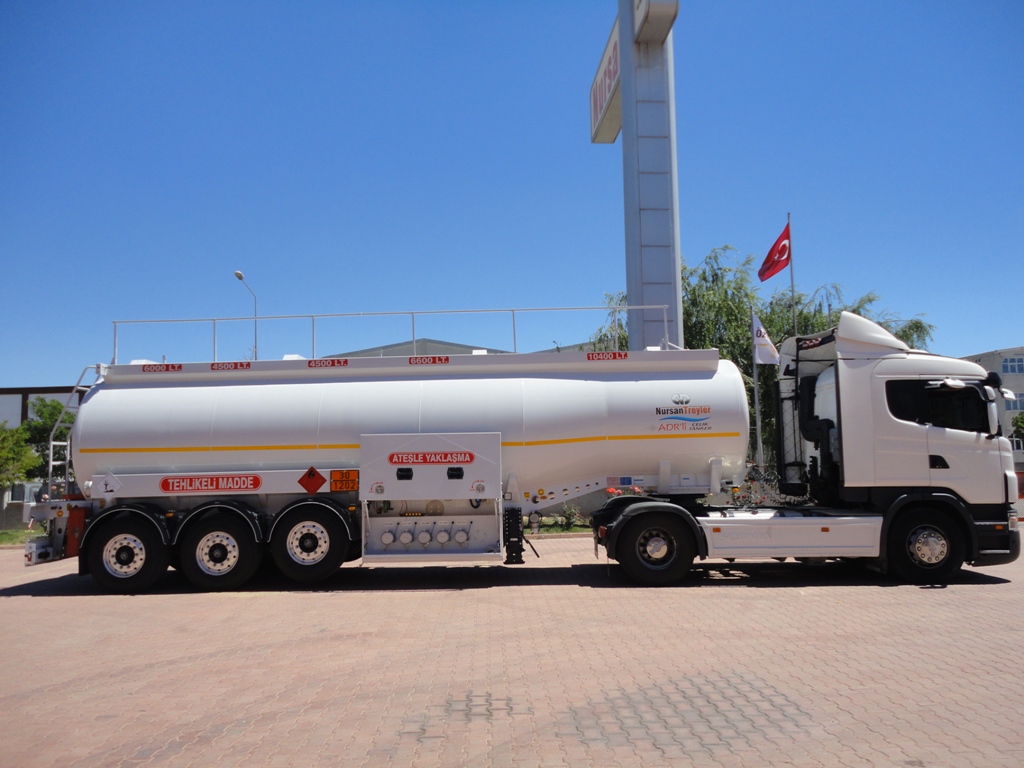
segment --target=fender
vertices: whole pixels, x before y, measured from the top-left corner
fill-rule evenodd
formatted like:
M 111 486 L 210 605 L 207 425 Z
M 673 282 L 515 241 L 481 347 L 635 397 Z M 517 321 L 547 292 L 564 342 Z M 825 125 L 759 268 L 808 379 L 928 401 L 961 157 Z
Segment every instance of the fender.
M 627 507 L 640 503 L 648 503 L 652 501 L 651 497 L 628 495 L 614 497 L 607 500 L 603 506 L 593 514 L 591 518 L 595 528 L 600 525 L 611 526 Z
M 115 506 L 104 510 L 97 516 L 91 519 L 88 523 L 79 545 L 79 575 L 85 575 L 89 573 L 86 555 L 91 539 L 91 534 L 102 522 L 110 519 L 118 514 L 125 513 L 144 519 L 153 524 L 159 533 L 162 541 L 166 545 L 171 545 L 171 536 L 163 511 L 154 506 L 140 503 L 129 503 Z
M 608 532 L 605 546 L 609 555 L 614 557 L 618 537 L 628 521 L 636 516 L 652 512 L 663 512 L 677 515 L 685 522 L 693 534 L 698 556 L 702 558 L 707 558 L 708 549 L 706 540 L 701 528 L 691 513 L 681 507 L 667 502 L 653 501 L 645 497 L 636 497 L 639 501 L 628 504 L 619 516 L 610 524 L 606 524 Z
M 258 514 L 246 504 L 232 500 L 219 500 L 206 503 L 192 510 L 188 511 L 174 532 L 172 544 L 177 545 L 181 538 L 182 534 L 191 524 L 205 513 L 215 510 L 223 510 L 233 513 L 247 522 L 251 528 L 257 542 L 261 543 L 266 540 Z
M 975 522 L 968 511 L 967 507 L 959 497 L 951 493 L 914 492 L 901 495 L 894 500 L 885 513 L 881 532 L 880 555 L 883 559 L 887 557 L 887 545 L 890 526 L 899 513 L 908 506 L 922 504 L 940 507 L 953 514 L 967 535 L 965 560 L 969 563 L 978 558 L 979 546 Z
M 274 519 L 267 536 L 268 541 L 272 539 L 278 524 L 282 517 L 291 510 L 304 505 L 312 505 L 321 507 L 329 511 L 338 517 L 345 529 L 350 541 L 355 540 L 347 515 L 328 499 L 310 497 L 300 500 L 288 505 L 277 514 Z

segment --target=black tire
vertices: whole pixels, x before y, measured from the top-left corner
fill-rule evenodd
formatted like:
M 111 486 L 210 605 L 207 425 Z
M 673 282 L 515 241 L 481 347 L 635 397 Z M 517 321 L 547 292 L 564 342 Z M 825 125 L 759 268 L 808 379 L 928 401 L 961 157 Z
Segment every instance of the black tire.
M 93 578 L 100 586 L 109 591 L 124 594 L 135 594 L 149 589 L 166 572 L 169 560 L 169 552 L 155 524 L 132 514 L 118 514 L 111 520 L 101 523 L 101 527 L 90 533 L 86 555 L 88 567 Z
M 203 591 L 217 591 L 237 589 L 252 577 L 260 565 L 262 550 L 249 523 L 236 514 L 228 512 L 210 512 L 190 524 L 182 537 L 179 548 L 180 569 L 189 582 Z
M 638 583 L 651 586 L 664 586 L 679 582 L 689 570 L 697 553 L 693 536 L 685 522 L 675 515 L 667 513 L 646 513 L 638 516 L 627 523 L 616 544 L 617 559 L 629 577 Z
M 941 511 L 929 509 L 917 509 L 904 514 L 897 518 L 890 528 L 887 552 L 889 573 L 900 581 L 916 584 L 944 583 L 960 569 L 964 561 L 966 547 L 961 529 L 950 515 Z
M 350 541 L 344 524 L 333 511 L 319 504 L 305 503 L 297 506 L 286 512 L 276 524 L 270 545 L 271 554 L 278 569 L 289 579 L 305 583 L 317 582 L 329 577 L 338 571 L 348 552 Z

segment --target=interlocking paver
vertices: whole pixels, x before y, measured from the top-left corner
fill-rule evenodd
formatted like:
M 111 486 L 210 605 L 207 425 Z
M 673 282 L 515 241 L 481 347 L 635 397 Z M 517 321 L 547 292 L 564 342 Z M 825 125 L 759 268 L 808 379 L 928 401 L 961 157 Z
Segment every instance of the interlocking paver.
M 587 539 L 545 539 L 534 542 L 544 558 L 516 568 L 345 569 L 316 590 L 290 585 L 267 568 L 243 593 L 197 594 L 173 571 L 150 594 L 131 597 L 104 595 L 68 561 L 24 570 L 18 550 L 0 550 L 0 638 L 6 659 L 0 687 L 0 766 L 180 766 L 184 765 L 501 767 L 710 766 L 1014 766 L 1024 764 L 1018 716 L 1024 711 L 1024 674 L 1017 660 L 1024 631 L 1024 562 L 965 573 L 942 590 L 894 585 L 878 575 L 842 564 L 809 567 L 793 563 L 701 564 L 687 584 L 666 590 L 629 587 L 616 567 L 594 561 Z

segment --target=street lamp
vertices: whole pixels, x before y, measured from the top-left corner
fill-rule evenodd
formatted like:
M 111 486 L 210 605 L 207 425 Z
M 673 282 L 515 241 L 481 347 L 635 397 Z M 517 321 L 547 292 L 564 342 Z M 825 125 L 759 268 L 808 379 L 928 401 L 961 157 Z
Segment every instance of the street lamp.
M 241 271 L 235 271 L 234 276 L 241 281 L 253 296 L 254 302 L 254 339 L 253 356 L 254 360 L 258 360 L 258 307 L 256 294 L 254 292 L 245 280 L 244 275 Z

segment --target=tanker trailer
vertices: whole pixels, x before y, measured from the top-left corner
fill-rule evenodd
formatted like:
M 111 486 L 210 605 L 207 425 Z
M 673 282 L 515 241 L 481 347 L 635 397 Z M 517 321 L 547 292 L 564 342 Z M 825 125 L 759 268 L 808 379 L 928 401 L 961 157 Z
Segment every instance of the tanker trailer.
M 684 511 L 700 509 L 696 499 L 743 480 L 750 421 L 743 381 L 735 366 L 710 349 L 632 352 L 580 352 L 96 366 L 98 379 L 83 398 L 71 436 L 72 466 L 82 496 L 31 507 L 26 517 L 48 521 L 48 535 L 27 545 L 28 565 L 79 555 L 79 570 L 114 592 L 146 590 L 172 563 L 200 589 L 236 589 L 254 573 L 266 550 L 284 575 L 306 583 L 329 577 L 347 560 L 367 563 L 522 562 L 522 516 L 610 486 L 641 489 Z

